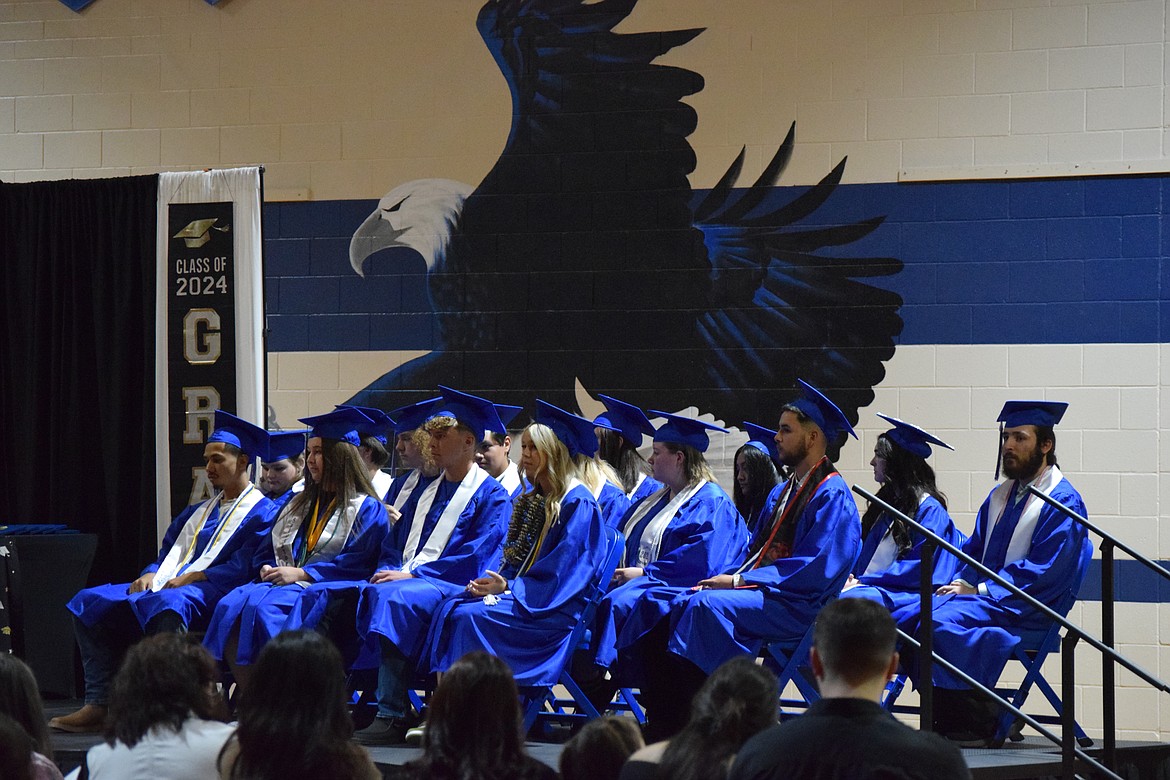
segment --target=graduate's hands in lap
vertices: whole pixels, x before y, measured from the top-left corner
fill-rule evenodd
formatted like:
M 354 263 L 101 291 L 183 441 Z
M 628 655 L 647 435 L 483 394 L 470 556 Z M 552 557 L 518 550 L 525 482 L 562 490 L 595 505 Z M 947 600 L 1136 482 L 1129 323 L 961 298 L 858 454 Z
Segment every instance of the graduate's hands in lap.
M 644 569 L 640 567 L 621 567 L 616 569 L 610 583 L 612 587 L 620 586 L 635 579 L 644 575 Z
M 387 582 L 391 582 L 408 579 L 414 576 L 410 573 L 397 570 L 383 570 L 375 573 L 369 581 L 373 584 L 379 584 Z
M 282 566 L 274 567 L 267 565 L 261 566 L 260 575 L 262 581 L 275 585 L 287 585 L 303 581 L 309 581 L 309 576 L 302 568 L 287 566 Z
M 734 575 L 726 574 L 722 574 L 699 581 L 695 590 L 708 589 L 730 589 L 734 588 Z
M 974 595 L 978 592 L 976 588 L 961 582 L 956 581 L 943 586 L 937 590 L 935 595 Z
M 132 594 L 145 591 L 151 589 L 155 575 L 154 571 L 141 576 L 132 582 L 129 586 L 127 593 Z
M 504 593 L 507 587 L 507 580 L 496 572 L 488 570 L 485 576 L 472 580 L 467 586 L 467 591 L 470 595 L 475 596 L 498 595 Z
M 392 504 L 385 504 L 390 524 L 392 525 L 396 524 L 401 517 L 401 512 Z
M 207 577 L 205 573 L 201 571 L 189 572 L 169 580 L 163 585 L 163 589 L 176 588 L 202 581 L 206 581 Z

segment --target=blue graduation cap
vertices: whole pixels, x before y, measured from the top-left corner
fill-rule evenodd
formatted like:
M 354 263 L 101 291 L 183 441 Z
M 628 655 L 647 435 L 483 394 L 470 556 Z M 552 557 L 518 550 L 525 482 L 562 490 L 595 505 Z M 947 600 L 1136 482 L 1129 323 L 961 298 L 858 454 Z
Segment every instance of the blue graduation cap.
M 776 431 L 750 422 L 744 421 L 743 426 L 749 437 L 746 446 L 752 446 L 768 455 L 774 461 L 778 460 L 779 456 L 778 448 L 775 441 Z
M 441 415 L 453 417 L 476 433 L 481 440 L 486 430 L 506 434 L 506 429 L 494 404 L 485 399 L 440 385 L 441 396 L 432 407 L 427 419 Z
M 300 422 L 311 426 L 310 438 L 314 437 L 339 440 L 347 442 L 356 447 L 360 445 L 360 430 L 368 430 L 374 423 L 368 416 L 358 409 L 353 407 L 339 407 L 328 413 L 314 417 L 300 418 Z
M 843 412 L 829 399 L 817 389 L 803 380 L 798 378 L 797 382 L 804 395 L 789 403 L 799 409 L 819 426 L 830 444 L 836 439 L 838 433 L 844 431 L 856 439 L 857 435 Z
M 885 414 L 877 413 L 878 417 L 892 424 L 893 428 L 885 433 L 890 440 L 907 451 L 922 458 L 928 458 L 931 454 L 930 444 L 934 444 L 952 450 L 952 447 L 928 432 L 914 425 Z
M 395 421 L 381 409 L 347 404 L 345 405 L 335 405 L 337 409 L 346 408 L 356 409 L 364 414 L 373 422 L 372 426 L 358 429 L 359 435 L 374 437 L 384 445 L 386 445 L 390 437 L 394 435 L 395 427 Z
M 265 451 L 267 440 L 267 432 L 262 428 L 220 409 L 216 409 L 214 419 L 214 430 L 207 439 L 207 443 L 218 442 L 233 445 L 250 456 L 256 457 L 262 455 Z
M 1034 400 L 1030 401 L 1013 400 L 1005 403 L 997 420 L 1004 423 L 1005 427 L 1010 428 L 1025 425 L 1033 425 L 1043 427 L 1052 427 L 1059 423 L 1069 404 L 1064 402 Z
M 293 460 L 304 453 L 306 445 L 306 436 L 310 430 L 306 430 L 269 432 L 266 450 L 261 456 L 262 463 L 273 463 L 286 459 Z
M 581 454 L 591 457 L 597 452 L 599 444 L 594 431 L 596 426 L 594 421 L 566 411 L 537 398 L 535 422 L 548 426 L 565 445 L 572 457 Z
M 436 397 L 412 404 L 400 407 L 391 411 L 388 415 L 395 421 L 394 430 L 395 435 L 408 432 L 419 428 L 431 415 L 431 411 L 436 403 L 442 399 Z
M 523 408 L 522 406 L 516 406 L 504 404 L 493 404 L 502 424 L 506 427 L 512 422 Z
M 725 428 L 703 421 L 655 410 L 649 410 L 649 414 L 666 418 L 666 422 L 655 432 L 653 441 L 658 442 L 681 444 L 690 446 L 703 453 L 708 449 L 710 442 L 707 431 L 715 431 L 725 433 L 730 433 Z
M 605 427 L 617 431 L 635 447 L 640 446 L 643 440 L 643 435 L 655 435 L 655 429 L 646 415 L 639 407 L 599 393 L 598 397 L 606 407 L 606 411 L 596 417 L 594 421 L 598 427 Z

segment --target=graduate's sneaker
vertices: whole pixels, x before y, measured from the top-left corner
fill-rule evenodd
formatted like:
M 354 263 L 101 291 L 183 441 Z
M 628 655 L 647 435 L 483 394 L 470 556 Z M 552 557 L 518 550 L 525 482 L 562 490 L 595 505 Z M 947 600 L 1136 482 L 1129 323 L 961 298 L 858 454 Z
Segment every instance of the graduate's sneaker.
M 384 718 L 376 717 L 370 725 L 354 733 L 353 738 L 356 743 L 367 746 L 390 746 L 403 744 L 407 728 L 397 719 Z

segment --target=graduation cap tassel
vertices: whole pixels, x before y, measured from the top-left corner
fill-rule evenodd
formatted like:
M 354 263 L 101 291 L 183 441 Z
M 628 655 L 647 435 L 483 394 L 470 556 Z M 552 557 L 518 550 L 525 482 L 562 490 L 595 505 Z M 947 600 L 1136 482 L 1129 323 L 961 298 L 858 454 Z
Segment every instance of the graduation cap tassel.
M 1004 423 L 1000 421 L 999 430 L 999 435 L 997 443 L 997 454 L 994 480 L 998 482 L 1000 475 L 1003 450 Z

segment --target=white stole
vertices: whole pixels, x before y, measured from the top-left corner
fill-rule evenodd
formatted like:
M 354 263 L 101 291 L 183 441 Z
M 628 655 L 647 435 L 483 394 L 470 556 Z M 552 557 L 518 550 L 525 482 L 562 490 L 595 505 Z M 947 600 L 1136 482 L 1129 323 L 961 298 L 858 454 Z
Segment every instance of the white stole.
M 420 470 L 414 469 L 409 474 L 404 482 L 402 487 L 392 503 L 395 509 L 400 511 L 410 497 L 420 481 Z
M 431 482 L 423 493 L 415 509 L 409 536 L 404 549 L 402 571 L 413 572 L 416 568 L 437 559 L 442 552 L 460 516 L 474 494 L 489 475 L 483 469 L 473 465 L 460 483 L 441 515 L 422 550 L 418 550 L 427 515 L 431 510 L 441 482 L 445 479 L 445 472 Z
M 1005 554 L 1004 565 L 1025 557 L 1030 550 L 1032 537 L 1044 503 L 1028 493 L 1025 499 L 1025 506 L 1013 531 Z M 993 491 L 989 499 L 988 522 L 981 561 L 986 555 L 989 543 L 996 526 L 1006 510 L 1008 501 L 1012 501 L 1016 480 L 1000 483 Z M 1062 480 L 1064 476 L 1054 464 L 1048 468 L 1031 484 L 1047 497 Z
M 664 506 L 662 510 L 647 524 L 640 538 L 635 566 L 642 567 L 656 560 L 659 555 L 662 538 L 669 524 L 684 503 L 697 493 L 706 484 L 708 480 L 701 480 L 696 484 L 680 492 Z M 624 534 L 628 539 L 638 524 L 670 489 L 665 487 L 647 497 L 626 523 Z M 624 559 L 622 565 L 629 565 Z
M 305 564 L 321 560 L 330 560 L 343 548 L 355 523 L 359 512 L 367 496 L 363 493 L 358 493 L 343 507 L 337 507 L 327 521 L 316 546 L 305 560 Z M 297 566 L 293 550 L 293 543 L 302 523 L 310 519 L 305 516 L 313 511 L 313 506 L 304 506 L 304 514 L 290 511 L 291 501 L 275 522 L 272 531 L 272 542 L 276 566 Z M 304 544 L 308 544 L 307 536 Z
M 510 463 L 498 479 L 500 483 L 510 496 L 522 485 L 518 467 L 514 463 Z
M 891 518 L 882 539 L 875 550 L 865 571 L 862 576 L 879 574 L 889 568 L 897 559 L 898 547 L 892 533 L 895 521 Z M 924 492 L 920 495 L 919 507 L 928 494 Z M 917 532 L 911 531 L 912 535 Z
M 231 538 L 233 534 L 259 501 L 264 499 L 262 492 L 249 483 L 243 492 L 229 507 L 226 515 L 218 518 L 219 525 L 204 551 L 186 567 L 186 571 L 201 571 L 211 564 Z M 219 504 L 223 494 L 219 492 L 190 516 L 155 574 L 151 590 L 156 593 L 170 580 L 177 576 L 186 561 L 187 552 L 207 521 L 211 513 Z
M 627 498 L 632 500 L 637 491 L 646 479 L 646 474 L 639 472 L 637 480 L 633 489 L 626 494 Z

